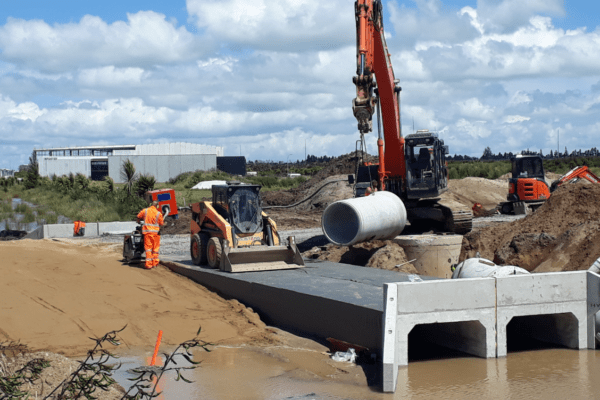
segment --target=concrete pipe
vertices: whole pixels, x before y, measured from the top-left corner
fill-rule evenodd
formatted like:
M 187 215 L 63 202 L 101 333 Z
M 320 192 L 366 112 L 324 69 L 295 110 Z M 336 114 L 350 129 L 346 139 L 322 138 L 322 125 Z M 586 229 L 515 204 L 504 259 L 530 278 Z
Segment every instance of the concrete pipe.
M 479 258 L 470 258 L 458 264 L 453 272 L 452 279 L 465 278 L 501 277 L 513 275 L 529 274 L 528 270 L 515 266 L 500 266 L 487 259 Z
M 405 207 L 399 197 L 392 193 L 384 191 L 378 191 L 368 196 L 343 200 L 332 203 L 325 210 L 322 216 L 322 228 L 325 235 L 332 243 L 340 245 L 352 245 L 360 242 L 377 239 L 385 240 L 394 238 L 401 233 L 407 223 L 407 215 Z

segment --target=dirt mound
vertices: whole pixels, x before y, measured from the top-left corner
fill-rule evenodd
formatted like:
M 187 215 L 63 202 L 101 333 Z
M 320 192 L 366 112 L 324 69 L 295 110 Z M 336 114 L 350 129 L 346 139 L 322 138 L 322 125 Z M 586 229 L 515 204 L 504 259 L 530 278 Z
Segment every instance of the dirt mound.
M 486 209 L 494 209 L 499 202 L 505 201 L 508 189 L 507 181 L 499 179 L 495 180 L 491 180 L 483 178 L 467 177 L 468 178 L 449 180 L 449 190 L 441 195 L 441 199 L 446 202 L 450 200 L 457 202 L 469 209 L 476 203 L 480 203 Z
M 269 213 L 272 209 L 268 209 L 269 206 L 274 206 L 291 205 L 308 198 L 308 200 L 289 209 L 292 212 L 316 210 L 323 210 L 330 204 L 336 201 L 353 197 L 353 192 L 352 188 L 347 182 L 347 175 L 333 175 L 321 181 L 320 183 L 313 186 L 301 186 L 298 188 L 286 191 L 276 191 L 264 192 L 262 195 L 263 203 Z
M 351 187 L 347 183 L 347 175 L 355 173 L 357 160 L 353 153 L 350 154 L 343 155 L 326 164 L 325 167 L 307 181 L 298 187 L 290 190 L 265 192 L 261 195 L 265 206 L 274 205 L 278 206 L 283 205 L 290 205 L 302 200 L 313 194 L 326 183 L 336 180 L 340 180 L 341 182 L 330 184 L 308 201 L 293 208 L 301 211 L 306 210 L 323 209 L 328 205 L 335 201 L 351 197 L 353 195 Z M 367 155 L 366 158 L 368 162 L 377 162 L 377 158 Z
M 492 260 L 498 264 L 514 265 L 536 272 L 565 271 L 588 269 L 600 255 L 600 222 L 598 218 L 600 211 L 600 185 L 588 185 L 579 183 L 564 185 L 558 188 L 546 202 L 534 213 L 521 220 L 472 232 L 464 236 L 461 260 L 475 256 L 475 252 L 480 252 L 481 256 Z
M 161 234 L 190 234 L 190 226 L 192 215 L 191 210 L 187 209 L 183 209 L 178 211 L 179 217 L 175 220 L 168 217 L 165 221 L 165 225 L 161 229 Z
M 388 240 L 387 241 L 373 240 L 373 241 L 361 243 L 351 246 L 341 246 L 330 244 L 325 246 L 315 247 L 303 253 L 303 257 L 311 259 L 323 260 L 348 264 L 388 270 L 392 270 L 416 274 L 417 272 L 413 265 L 409 263 L 403 248 L 396 243 Z M 400 267 L 395 266 L 400 265 Z

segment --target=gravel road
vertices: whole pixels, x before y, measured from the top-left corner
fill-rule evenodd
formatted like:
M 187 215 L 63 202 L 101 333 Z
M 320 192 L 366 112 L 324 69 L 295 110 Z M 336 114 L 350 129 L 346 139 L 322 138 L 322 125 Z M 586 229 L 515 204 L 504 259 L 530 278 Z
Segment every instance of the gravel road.
M 314 228 L 310 229 L 302 229 L 281 231 L 279 236 L 287 243 L 288 236 L 294 236 L 300 251 L 303 252 L 310 249 L 315 246 L 322 246 L 328 244 L 329 242 L 323 233 L 321 228 Z M 189 235 L 185 234 L 179 235 L 162 235 L 160 253 L 163 257 L 175 259 L 189 259 L 190 255 L 190 242 Z M 476 218 L 473 222 L 473 229 L 479 229 L 499 224 L 514 221 L 522 218 L 525 216 L 499 215 L 495 215 L 488 217 Z M 110 235 L 102 236 L 99 241 L 109 243 L 123 243 L 123 234 Z

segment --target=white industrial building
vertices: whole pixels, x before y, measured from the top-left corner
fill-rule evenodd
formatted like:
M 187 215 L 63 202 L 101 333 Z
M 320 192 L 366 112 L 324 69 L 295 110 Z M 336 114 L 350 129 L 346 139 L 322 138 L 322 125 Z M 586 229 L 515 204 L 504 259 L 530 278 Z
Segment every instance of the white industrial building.
M 178 142 L 176 143 L 128 145 L 69 147 L 34 149 L 41 176 L 60 176 L 80 173 L 95 180 L 100 180 L 109 175 L 117 183 L 123 183 L 120 174 L 121 166 L 126 160 L 130 160 L 136 168 L 136 173 L 153 175 L 158 182 L 165 182 L 184 172 L 200 170 L 208 171 L 217 167 L 217 157 L 223 157 L 224 147 Z
M 10 177 L 14 176 L 15 172 L 14 170 L 8 169 L 0 169 L 0 177 Z

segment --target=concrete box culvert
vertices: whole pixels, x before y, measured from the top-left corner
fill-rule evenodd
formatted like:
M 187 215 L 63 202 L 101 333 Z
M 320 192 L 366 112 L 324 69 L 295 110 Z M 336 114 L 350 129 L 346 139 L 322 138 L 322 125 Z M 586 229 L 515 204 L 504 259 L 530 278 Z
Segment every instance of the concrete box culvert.
M 462 235 L 436 235 L 426 234 L 424 235 L 409 235 L 397 237 L 393 240 L 403 248 L 408 259 L 411 260 L 420 275 L 444 278 L 452 278 L 452 265 L 457 264 L 460 254 L 462 239 Z
M 579 349 L 579 327 L 580 323 L 577 317 L 571 312 L 565 313 L 518 316 L 513 317 L 506 326 L 506 346 L 507 352 L 512 351 L 519 351 L 535 349 L 540 347 L 539 343 L 546 343 L 548 347 L 565 347 L 575 349 Z
M 365 197 L 355 198 L 338 201 L 331 204 L 324 211 L 321 222 L 323 231 L 328 240 L 334 244 L 348 246 L 365 241 L 377 239 L 381 240 L 392 239 L 401 233 L 405 226 L 407 221 L 406 209 L 399 197 L 390 192 L 380 191 Z

